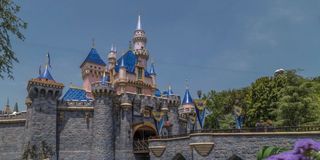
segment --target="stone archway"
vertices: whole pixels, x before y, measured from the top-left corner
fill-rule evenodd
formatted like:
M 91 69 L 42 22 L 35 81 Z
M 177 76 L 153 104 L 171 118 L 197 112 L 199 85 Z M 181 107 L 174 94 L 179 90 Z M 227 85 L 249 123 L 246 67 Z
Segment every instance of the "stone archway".
M 149 124 L 141 124 L 134 127 L 134 132 L 133 137 L 134 141 L 139 140 L 149 140 L 147 139 L 153 136 L 156 136 L 156 132 L 157 134 L 155 127 Z
M 181 153 L 177 153 L 173 158 L 172 160 L 186 160 L 182 154 Z
M 148 139 L 153 136 L 156 136 L 156 132 L 157 134 L 155 127 L 150 124 L 146 124 L 145 123 L 138 125 L 133 128 L 133 150 L 135 155 L 135 159 L 147 160 L 150 159 L 149 154 L 149 148 Z

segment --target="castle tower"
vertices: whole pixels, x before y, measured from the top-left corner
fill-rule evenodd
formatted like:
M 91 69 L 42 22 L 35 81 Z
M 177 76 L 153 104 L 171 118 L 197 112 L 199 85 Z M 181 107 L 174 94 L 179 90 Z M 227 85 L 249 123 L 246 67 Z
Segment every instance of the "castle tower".
M 172 125 L 170 132 L 171 135 L 177 135 L 181 133 L 180 131 L 184 131 L 183 130 L 180 125 L 179 123 L 178 108 L 179 104 L 180 106 L 180 97 L 174 94 L 174 93 L 171 86 L 169 85 L 167 92 L 168 104 L 169 111 L 168 112 L 169 121 Z
M 23 153 L 23 158 L 36 159 L 50 159 L 55 160 L 57 159 L 56 136 L 56 125 L 57 105 L 59 97 L 61 96 L 64 85 L 55 81 L 51 75 L 49 70 L 50 62 L 50 58 L 48 54 L 48 61 L 45 66 L 45 70 L 42 72 L 40 67 L 39 77 L 30 80 L 27 87 L 28 95 L 26 99 L 27 111 L 26 131 L 25 140 L 25 145 Z
M 145 32 L 142 28 L 141 22 L 141 18 L 139 14 L 138 19 L 137 26 L 135 32 L 134 30 L 133 43 L 133 48 L 135 52 L 135 53 L 138 57 L 138 63 L 140 67 L 146 68 L 147 64 L 147 59 L 148 61 L 149 55 L 148 50 L 146 48 L 147 38 L 145 34 Z
M 112 83 L 114 80 L 114 75 L 115 69 L 114 71 L 116 64 L 116 57 L 117 59 L 116 55 L 117 51 L 116 52 L 116 47 L 112 44 L 110 51 L 107 58 L 108 58 L 108 69 L 110 73 L 109 72 L 110 76 L 110 79 Z
M 91 154 L 89 159 L 96 160 L 94 159 L 105 160 L 110 160 L 115 159 L 115 148 L 114 140 L 115 142 L 114 133 L 114 127 L 113 100 L 115 92 L 109 81 L 105 74 L 104 75 L 101 80 L 92 84 L 92 90 L 94 98 L 95 98 L 94 103 L 94 107 L 93 130 L 93 141 Z
M 187 121 L 186 120 L 187 128 L 187 133 L 190 133 L 191 130 L 193 130 L 197 119 L 196 117 L 195 106 L 188 87 L 186 87 L 186 89 L 182 103 L 182 105 L 179 109 L 179 114 L 183 117 L 185 117 Z
M 90 51 L 83 63 L 82 63 L 80 67 L 81 69 L 83 81 L 83 88 L 87 93 L 88 97 L 92 97 L 92 95 L 91 90 L 92 92 L 91 85 L 93 83 L 99 81 L 105 71 L 105 69 L 106 63 L 103 61 L 95 48 L 94 44 L 93 42 L 93 46 Z
M 118 119 L 119 121 L 119 130 L 117 131 L 116 140 L 116 159 L 133 159 L 133 154 L 132 149 L 133 151 L 133 145 L 132 147 L 133 142 L 132 119 L 132 103 L 128 94 L 124 93 L 121 95 L 120 102 L 120 107 L 118 111 L 120 112 L 120 115 Z

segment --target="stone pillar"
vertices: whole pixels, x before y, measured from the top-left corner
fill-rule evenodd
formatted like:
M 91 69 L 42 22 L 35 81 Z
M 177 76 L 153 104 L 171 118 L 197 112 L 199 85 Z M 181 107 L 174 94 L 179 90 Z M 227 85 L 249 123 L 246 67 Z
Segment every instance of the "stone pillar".
M 109 83 L 105 85 L 98 83 L 92 85 L 94 98 L 95 98 L 94 102 L 94 106 L 93 129 L 93 141 L 91 153 L 90 158 L 92 160 L 110 160 L 115 159 L 114 144 L 114 128 L 113 105 L 114 91 Z
M 127 94 L 123 94 L 121 98 L 121 102 L 120 107 L 121 107 L 119 121 L 120 121 L 119 132 L 117 136 L 116 137 L 116 159 L 125 159 L 127 160 L 134 159 L 133 150 L 133 145 L 132 116 L 132 103 L 129 99 L 128 95 Z
M 57 125 L 56 121 L 58 99 L 61 95 L 63 87 L 63 84 L 54 81 L 41 79 L 33 79 L 28 82 L 27 92 L 28 90 L 28 95 L 26 100 L 27 110 L 26 132 L 24 145 L 22 159 L 35 159 L 33 160 L 44 159 L 56 160 L 58 159 L 57 155 L 56 136 Z

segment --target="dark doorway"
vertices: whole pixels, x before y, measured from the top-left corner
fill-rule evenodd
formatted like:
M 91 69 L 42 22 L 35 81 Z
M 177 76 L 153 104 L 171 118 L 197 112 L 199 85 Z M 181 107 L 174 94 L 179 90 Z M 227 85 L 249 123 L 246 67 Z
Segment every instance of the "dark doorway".
M 243 159 L 236 155 L 232 155 L 231 157 L 226 160 L 243 160 Z
M 175 155 L 172 160 L 186 160 L 182 154 L 179 153 Z

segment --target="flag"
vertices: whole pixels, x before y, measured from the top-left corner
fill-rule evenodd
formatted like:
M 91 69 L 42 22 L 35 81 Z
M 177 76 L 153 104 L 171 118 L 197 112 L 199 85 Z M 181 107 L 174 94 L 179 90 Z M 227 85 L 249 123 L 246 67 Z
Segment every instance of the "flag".
M 154 118 L 155 124 L 158 134 L 159 135 L 160 135 L 165 122 L 164 117 L 164 116 L 160 114 L 157 118 L 155 116 Z
M 51 65 L 50 55 L 51 54 L 47 53 L 47 65 L 51 68 L 52 68 Z
M 205 107 L 201 113 L 199 110 L 199 108 L 198 110 L 196 106 L 196 111 L 198 120 L 201 128 L 203 128 L 205 121 L 206 117 L 212 113 L 206 108 Z

